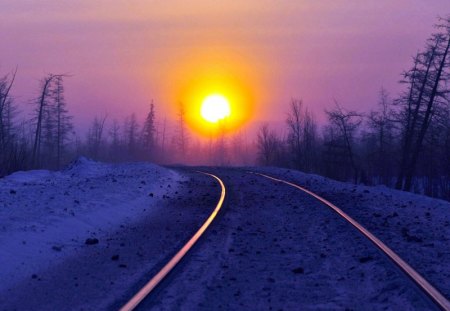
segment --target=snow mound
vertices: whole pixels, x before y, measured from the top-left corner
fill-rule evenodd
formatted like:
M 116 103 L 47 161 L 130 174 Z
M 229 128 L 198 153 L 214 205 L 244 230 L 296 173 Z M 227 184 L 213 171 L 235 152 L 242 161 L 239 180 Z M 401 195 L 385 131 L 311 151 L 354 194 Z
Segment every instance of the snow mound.
M 104 163 L 98 162 L 88 158 L 84 157 L 79 157 L 68 165 L 63 171 L 64 174 L 69 174 L 73 177 L 74 176 L 83 177 L 87 177 L 99 175 L 107 171 L 110 165 Z
M 58 262 L 63 258 L 69 258 L 81 250 L 87 238 L 96 238 L 104 240 L 108 234 L 158 212 L 161 207 L 159 201 L 176 190 L 179 181 L 184 179 L 174 171 L 149 163 L 133 163 L 111 164 L 98 162 L 82 157 L 74 161 L 63 171 L 54 172 L 43 170 L 17 172 L 0 180 L 0 281 L 0 292 L 27 278 L 33 274 Z
M 67 167 L 66 170 L 69 170 L 78 167 L 78 166 L 87 165 L 94 163 L 98 163 L 98 162 L 89 158 L 82 156 L 80 156 L 75 160 L 70 163 Z
M 4 181 L 16 183 L 33 183 L 40 182 L 54 178 L 55 174 L 54 172 L 51 172 L 47 170 L 32 170 L 30 171 L 19 171 L 12 174 L 4 178 Z

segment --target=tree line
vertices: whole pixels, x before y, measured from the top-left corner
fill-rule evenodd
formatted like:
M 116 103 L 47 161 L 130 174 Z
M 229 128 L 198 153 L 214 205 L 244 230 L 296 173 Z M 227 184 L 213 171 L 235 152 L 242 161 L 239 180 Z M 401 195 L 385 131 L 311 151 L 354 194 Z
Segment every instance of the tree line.
M 68 75 L 60 74 L 48 74 L 40 80 L 36 97 L 30 101 L 32 108 L 31 115 L 20 118 L 19 106 L 11 91 L 17 74 L 17 70 L 0 78 L 0 177 L 4 176 L 16 171 L 34 169 L 60 169 L 78 156 L 86 156 L 95 160 L 112 162 L 133 161 L 148 161 L 164 164 L 186 164 L 209 165 L 253 164 L 254 152 L 250 150 L 250 144 L 243 133 L 236 133 L 230 138 L 221 133 L 217 137 L 204 141 L 191 137 L 186 120 L 186 106 L 180 102 L 173 121 L 166 118 L 158 118 L 155 103 L 151 101 L 144 119 L 140 121 L 134 112 L 121 120 L 109 118 L 107 114 L 100 116 L 94 116 L 90 124 L 81 136 L 75 132 L 73 123 L 64 94 L 64 82 Z
M 64 80 L 71 77 L 63 74 L 48 74 L 40 80 L 36 97 L 30 101 L 33 108 L 30 116 L 20 119 L 18 103 L 11 93 L 18 69 L 0 78 L 0 177 L 15 171 L 41 168 L 59 169 L 78 156 L 83 155 L 98 160 L 113 162 L 124 161 L 149 161 L 164 164 L 223 165 L 251 165 L 256 164 L 287 167 L 319 174 L 339 180 L 368 184 L 381 184 L 407 191 L 414 191 L 450 200 L 450 132 L 449 71 L 450 18 L 441 20 L 421 51 L 416 54 L 409 69 L 404 71 L 400 82 L 404 92 L 392 98 L 384 88 L 380 90 L 378 102 L 371 111 L 362 112 L 347 109 L 340 103 L 334 100 L 333 107 L 325 111 L 327 122 L 324 126 L 319 126 L 314 116 L 301 99 L 292 99 L 289 105 L 284 129 L 281 133 L 268 123 L 261 124 L 256 137 L 250 137 L 244 132 L 225 134 L 226 124 L 219 124 L 217 136 L 208 140 L 200 140 L 190 135 L 186 122 L 186 107 L 180 102 L 174 120 L 159 117 L 154 102 L 149 103 L 147 113 L 141 121 L 134 113 L 120 120 L 110 119 L 108 115 L 94 116 L 85 133 L 80 136 L 74 131 L 73 118 L 70 114 L 64 94 Z
M 17 72 L 17 68 L 13 73 L 0 77 L 0 176 L 19 170 L 44 167 L 53 168 L 59 168 L 65 162 L 67 155 L 67 147 L 70 136 L 73 130 L 72 117 L 68 113 L 66 102 L 64 98 L 64 89 L 63 82 L 65 75 L 59 75 L 49 74 L 40 81 L 39 94 L 33 101 L 33 113 L 29 119 L 17 122 L 18 114 L 18 107 L 10 92 L 15 80 Z
M 281 136 L 266 123 L 260 127 L 257 138 L 259 164 L 290 167 L 309 172 L 313 172 L 336 179 L 368 184 L 383 184 L 398 189 L 423 193 L 428 195 L 450 199 L 450 99 L 449 95 L 450 61 L 449 51 L 450 43 L 450 18 L 440 20 L 435 32 L 427 41 L 423 50 L 418 52 L 413 59 L 411 67 L 403 72 L 401 82 L 405 90 L 397 97 L 391 98 L 386 90 L 382 88 L 376 108 L 368 112 L 348 110 L 335 100 L 333 108 L 325 111 L 328 122 L 320 131 L 314 117 L 300 99 L 292 99 L 287 116 L 285 134 Z

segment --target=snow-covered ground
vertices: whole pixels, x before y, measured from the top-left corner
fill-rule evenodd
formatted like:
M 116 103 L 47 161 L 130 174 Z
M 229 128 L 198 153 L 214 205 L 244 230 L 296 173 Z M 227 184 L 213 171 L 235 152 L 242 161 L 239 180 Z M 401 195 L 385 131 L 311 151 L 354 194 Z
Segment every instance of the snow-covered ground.
M 60 172 L 53 172 L 42 170 L 15 173 L 0 180 L 0 280 L 0 291 L 9 288 L 22 279 L 31 277 L 40 278 L 35 272 L 50 267 L 65 257 L 70 257 L 79 249 L 86 246 L 87 239 L 91 239 L 91 243 L 96 243 L 95 239 L 104 240 L 105 233 L 135 221 L 144 215 L 158 212 L 158 201 L 167 191 L 167 186 L 183 179 L 180 175 L 153 165 L 114 165 L 104 164 L 80 158 L 67 169 Z
M 197 247 L 164 288 L 144 304 L 143 310 L 153 307 L 157 310 L 376 310 L 434 310 L 433 306 L 407 277 L 357 231 L 328 208 L 320 204 L 316 200 L 294 188 L 248 173 L 246 169 L 218 169 L 214 172 L 224 180 L 228 188 L 228 202 L 219 222 L 215 223 L 203 242 Z M 450 205 L 446 202 L 384 188 L 371 188 L 333 181 L 318 176 L 280 169 L 263 169 L 251 168 L 247 170 L 264 172 L 302 184 L 328 198 L 342 208 L 381 238 L 416 268 L 448 297 L 450 293 L 447 289 L 450 267 L 448 259 L 449 247 L 447 222 L 450 215 Z
M 144 303 L 141 309 L 174 310 L 311 310 L 372 309 L 419 310 L 433 308 L 408 279 L 355 230 L 329 209 L 297 189 L 248 173 L 249 170 L 262 172 L 298 183 L 331 201 L 375 234 L 449 298 L 450 290 L 450 203 L 382 187 L 357 186 L 295 171 L 275 168 L 230 169 L 224 168 L 202 168 L 221 177 L 227 188 L 226 202 L 219 215 L 205 235 L 158 290 Z M 81 310 L 116 310 L 140 288 L 195 232 L 214 208 L 221 193 L 217 183 L 211 178 L 186 169 L 171 170 L 146 163 L 104 164 L 82 158 L 61 172 L 38 171 L 18 172 L 0 180 L 0 310 Z
M 189 175 L 181 175 L 172 170 L 145 163 L 107 164 L 81 158 L 61 172 L 40 171 L 17 172 L 0 180 L 0 310 L 55 310 L 78 309 L 91 310 L 108 309 L 110 305 L 127 298 L 150 277 L 151 273 L 160 265 L 191 236 L 211 211 L 217 198 L 209 194 L 215 191 L 219 195 L 216 183 L 209 177 L 198 177 L 193 185 Z M 192 188 L 200 188 L 194 195 Z
M 450 202 L 410 193 L 391 189 L 384 186 L 369 187 L 334 181 L 317 175 L 307 174 L 292 170 L 284 170 L 276 168 L 263 170 L 264 171 L 293 182 L 303 186 L 332 202 L 378 237 L 398 254 L 448 298 L 450 297 Z

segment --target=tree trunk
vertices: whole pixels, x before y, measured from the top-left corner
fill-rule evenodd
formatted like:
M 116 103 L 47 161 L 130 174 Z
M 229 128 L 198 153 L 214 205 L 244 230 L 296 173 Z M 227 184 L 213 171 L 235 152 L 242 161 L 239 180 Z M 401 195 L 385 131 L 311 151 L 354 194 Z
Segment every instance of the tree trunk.
M 47 95 L 48 88 L 54 76 L 50 75 L 49 77 L 45 78 L 44 83 L 39 101 L 38 114 L 38 116 L 36 128 L 32 155 L 32 166 L 35 167 L 39 164 L 37 159 L 40 153 L 40 143 L 42 127 L 42 121 L 45 104 L 45 102 Z
M 446 63 L 446 59 L 450 46 L 450 39 L 449 37 L 445 51 L 442 57 L 432 90 L 423 122 L 420 130 L 412 157 L 411 162 L 406 175 L 404 190 L 410 191 L 412 184 L 412 180 L 415 170 L 418 157 L 422 148 L 424 138 L 430 123 L 432 114 L 432 110 L 435 98 L 437 94 L 438 87 L 441 80 L 442 73 Z

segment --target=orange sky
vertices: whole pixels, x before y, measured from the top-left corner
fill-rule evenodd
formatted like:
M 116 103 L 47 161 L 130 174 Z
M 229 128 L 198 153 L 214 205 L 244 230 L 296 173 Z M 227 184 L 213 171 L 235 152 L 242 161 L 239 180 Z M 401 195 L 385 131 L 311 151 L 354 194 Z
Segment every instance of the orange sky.
M 374 105 L 380 87 L 384 86 L 395 95 L 398 91 L 399 74 L 410 65 L 412 55 L 423 46 L 425 40 L 433 30 L 432 25 L 439 14 L 450 13 L 448 0 L 369 0 L 281 1 L 254 0 L 246 1 L 148 1 L 140 0 L 117 1 L 1 0 L 0 5 L 0 75 L 8 73 L 17 65 L 19 69 L 14 94 L 20 102 L 27 102 L 36 95 L 38 79 L 47 73 L 69 73 L 73 76 L 66 80 L 66 96 L 70 110 L 79 126 L 87 124 L 93 115 L 107 113 L 112 118 L 119 118 L 132 112 L 143 118 L 151 98 L 155 101 L 158 116 L 171 118 L 178 101 L 186 102 L 192 110 L 195 105 L 192 99 L 210 91 L 225 90 L 232 97 L 236 97 L 235 107 L 245 107 L 242 120 L 284 121 L 289 100 L 293 97 L 303 98 L 321 121 L 323 109 L 331 106 L 334 98 L 349 108 L 365 110 Z

